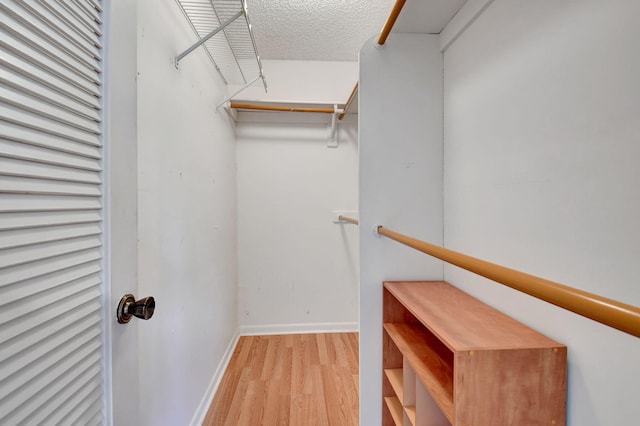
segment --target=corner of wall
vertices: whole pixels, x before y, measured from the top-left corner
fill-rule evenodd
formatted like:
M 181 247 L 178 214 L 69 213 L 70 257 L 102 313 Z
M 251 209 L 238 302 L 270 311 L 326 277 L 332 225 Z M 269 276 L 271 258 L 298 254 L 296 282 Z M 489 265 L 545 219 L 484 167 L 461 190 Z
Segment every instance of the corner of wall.
M 440 34 L 440 50 L 443 52 L 462 35 L 465 31 L 489 6 L 494 0 L 468 0 L 463 6 L 443 29 Z

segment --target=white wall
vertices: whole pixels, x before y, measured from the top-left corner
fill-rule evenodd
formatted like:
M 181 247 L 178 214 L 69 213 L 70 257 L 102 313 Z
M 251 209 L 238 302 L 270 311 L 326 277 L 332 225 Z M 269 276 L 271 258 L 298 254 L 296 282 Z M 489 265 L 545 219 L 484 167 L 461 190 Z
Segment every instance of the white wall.
M 181 61 L 179 70 L 172 65 L 172 58 L 195 41 L 195 37 L 174 0 L 146 0 L 138 2 L 138 103 L 139 265 L 139 296 L 154 295 L 158 306 L 151 321 L 139 323 L 140 345 L 140 374 L 142 425 L 186 425 L 191 420 L 237 328 L 236 162 L 233 124 L 225 114 L 216 112 L 215 105 L 223 99 L 224 83 L 204 53 L 200 49 Z
M 233 98 L 252 101 L 326 103 L 345 104 L 358 78 L 358 63 L 343 61 L 305 61 L 283 60 L 262 60 L 263 66 L 268 86 L 268 92 L 265 93 L 261 80 L 255 83 Z M 232 93 L 239 88 L 230 86 L 228 90 Z
M 354 116 L 347 116 L 339 126 L 339 147 L 328 149 L 330 116 L 295 113 L 241 113 L 237 128 L 238 192 L 239 312 L 242 332 L 252 334 L 333 330 L 357 330 L 358 312 L 358 228 L 352 225 L 332 223 L 334 210 L 357 211 L 358 194 L 357 181 L 357 124 Z
M 450 248 L 638 306 L 640 302 L 637 267 L 640 256 L 640 169 L 637 164 L 640 153 L 640 48 L 640 3 L 632 0 L 598 1 L 555 1 L 497 0 L 445 51 L 445 243 Z M 640 416 L 640 361 L 640 340 L 448 266 L 444 278 L 547 335 L 569 346 L 568 424 L 577 426 L 594 425 L 633 424 Z
M 358 167 L 357 126 L 356 117 L 348 114 L 338 125 L 339 148 L 328 148 L 331 116 L 324 114 L 241 112 L 238 117 L 237 133 L 238 180 L 239 309 L 239 318 L 243 334 L 332 330 L 357 330 L 358 312 L 358 255 L 357 226 L 332 224 L 332 210 L 357 211 L 358 194 L 357 181 Z M 239 94 L 236 99 L 278 102 L 345 103 L 357 79 L 358 65 L 354 62 L 263 60 L 270 92 L 266 94 L 259 83 Z
M 427 35 L 394 34 L 384 49 L 376 49 L 371 38 L 360 51 L 359 129 L 360 159 L 360 204 L 360 425 L 372 425 L 381 424 L 382 404 L 382 284 L 385 280 L 443 279 L 443 263 L 388 240 L 373 235 L 378 224 L 441 245 L 442 243 L 442 56 L 439 51 L 437 36 Z

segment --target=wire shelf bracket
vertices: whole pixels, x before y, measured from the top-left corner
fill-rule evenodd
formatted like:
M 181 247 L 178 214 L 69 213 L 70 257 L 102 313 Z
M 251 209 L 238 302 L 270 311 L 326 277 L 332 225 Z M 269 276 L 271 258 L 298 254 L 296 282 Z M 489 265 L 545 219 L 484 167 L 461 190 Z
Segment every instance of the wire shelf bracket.
M 175 57 L 175 65 L 177 69 L 181 61 L 200 46 L 204 46 L 208 55 L 227 84 L 246 87 L 259 78 L 261 79 L 266 93 L 267 87 L 262 66 L 253 35 L 246 4 L 246 0 L 176 0 L 199 40 Z

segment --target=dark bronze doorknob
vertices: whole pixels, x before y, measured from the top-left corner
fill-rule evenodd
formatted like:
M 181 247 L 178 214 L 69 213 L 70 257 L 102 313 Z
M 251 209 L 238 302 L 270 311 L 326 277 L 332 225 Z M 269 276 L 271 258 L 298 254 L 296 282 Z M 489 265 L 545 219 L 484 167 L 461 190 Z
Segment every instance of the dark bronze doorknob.
M 118 323 L 124 324 L 129 322 L 133 316 L 146 320 L 150 319 L 153 315 L 155 308 L 155 299 L 152 297 L 146 297 L 136 301 L 134 296 L 130 294 L 125 294 L 120 301 L 117 310 L 117 317 Z

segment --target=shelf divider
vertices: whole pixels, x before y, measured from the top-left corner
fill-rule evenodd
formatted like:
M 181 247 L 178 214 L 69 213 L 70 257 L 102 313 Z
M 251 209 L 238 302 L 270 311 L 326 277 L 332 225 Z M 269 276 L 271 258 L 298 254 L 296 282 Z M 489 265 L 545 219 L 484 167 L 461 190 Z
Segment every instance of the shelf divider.
M 385 323 L 384 328 L 398 348 L 404 355 L 417 375 L 447 418 L 453 423 L 454 419 L 453 388 L 453 366 L 450 360 L 444 359 L 440 356 L 437 346 L 443 345 L 433 335 L 431 339 L 425 339 L 425 330 L 422 326 L 412 323 Z
M 404 409 L 405 413 L 410 421 L 411 425 L 415 426 L 416 424 L 416 406 L 405 406 Z

